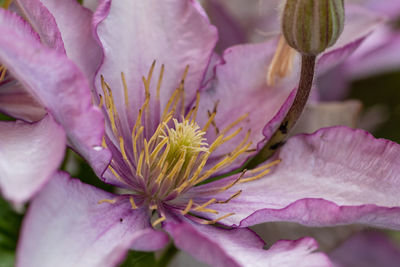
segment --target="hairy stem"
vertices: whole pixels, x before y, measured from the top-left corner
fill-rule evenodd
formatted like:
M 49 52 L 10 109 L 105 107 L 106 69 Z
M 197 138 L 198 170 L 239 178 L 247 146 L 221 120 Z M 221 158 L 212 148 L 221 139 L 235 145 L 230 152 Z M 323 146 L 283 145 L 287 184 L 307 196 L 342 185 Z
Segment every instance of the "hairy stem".
M 267 143 L 259 152 L 255 158 L 248 162 L 248 164 L 244 167 L 248 168 L 252 168 L 263 162 L 271 157 L 275 152 L 284 142 L 287 136 L 290 131 L 294 126 L 298 120 L 306 104 L 309 97 L 312 86 L 314 75 L 316 56 L 306 55 L 302 55 L 301 71 L 301 75 L 297 92 L 293 103 L 285 117 L 278 128 L 274 133 Z

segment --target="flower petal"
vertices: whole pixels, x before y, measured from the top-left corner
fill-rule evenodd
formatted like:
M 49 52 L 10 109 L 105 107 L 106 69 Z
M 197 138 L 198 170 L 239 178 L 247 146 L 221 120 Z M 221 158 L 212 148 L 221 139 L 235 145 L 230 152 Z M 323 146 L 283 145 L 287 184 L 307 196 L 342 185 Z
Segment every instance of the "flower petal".
M 89 10 L 85 8 L 76 1 L 66 0 L 40 0 L 42 4 L 46 7 L 54 18 L 60 32 L 67 56 L 74 62 L 87 77 L 91 86 L 92 86 L 95 73 L 99 67 L 101 60 L 102 52 L 100 47 L 93 35 L 92 21 L 93 13 Z M 22 0 L 25 2 L 31 2 L 31 0 Z
M 239 184 L 222 193 L 218 194 L 218 199 L 224 200 L 240 189 L 243 193 L 225 205 L 216 204 L 209 206 L 222 214 L 236 212 L 233 216 L 227 218 L 223 222 L 230 224 L 239 224 L 243 227 L 269 221 L 291 221 L 310 226 L 329 226 L 343 224 L 359 223 L 388 228 L 399 229 L 400 202 L 398 197 L 399 183 L 399 162 L 400 145 L 386 140 L 376 139 L 365 131 L 359 130 L 354 130 L 344 127 L 334 127 L 319 130 L 316 134 L 295 136 L 289 140 L 276 156 L 282 160 L 271 173 L 256 181 Z M 196 203 L 201 203 L 205 200 L 194 199 Z
M 64 155 L 66 142 L 64 130 L 48 115 L 37 123 L 31 124 L 25 123 L 21 121 L 11 122 L 0 121 L 0 185 L 3 196 L 18 205 L 29 199 L 34 194 L 50 179 L 61 163 Z
M 332 252 L 329 256 L 337 267 L 357 266 L 370 267 L 377 267 L 381 266 L 390 267 L 397 267 L 400 261 L 400 250 L 391 240 L 382 233 L 376 232 L 362 232 L 352 237 L 339 247 Z
M 95 14 L 95 26 L 97 26 L 97 34 L 104 51 L 104 62 L 99 71 L 96 81 L 98 93 L 103 94 L 100 84 L 100 75 L 103 75 L 105 80 L 111 87 L 119 118 L 124 122 L 128 119 L 132 125 L 127 125 L 129 132 L 143 102 L 145 93 L 142 76 L 146 76 L 154 59 L 157 62 L 152 79 L 150 92 L 152 101 L 156 102 L 156 86 L 162 64 L 166 65 L 160 91 L 161 113 L 173 91 L 179 86 L 186 67 L 189 66 L 189 71 L 185 81 L 186 100 L 191 101 L 195 96 L 196 90 L 200 88 L 217 38 L 217 33 L 215 27 L 211 25 L 195 1 L 170 0 L 166 1 L 150 0 L 146 1 L 138 0 L 125 0 L 117 1 L 103 0 Z M 129 106 L 126 110 L 124 91 L 121 79 L 121 72 L 124 72 L 128 88 Z M 150 105 L 157 114 L 156 103 Z
M 21 84 L 20 84 L 15 80 L 10 77 L 10 80 L 6 80 L 1 83 L 0 94 L 0 111 L 12 117 L 23 120 L 29 122 L 38 121 L 46 115 L 46 111 L 29 93 L 25 91 Z
M 99 109 L 93 106 L 91 93 L 86 79 L 76 66 L 64 55 L 42 45 L 30 34 L 18 34 L 28 27 L 21 18 L 10 12 L 0 9 L 0 21 L 4 21 L 0 26 L 0 60 L 17 80 L 52 114 L 56 121 L 62 125 L 66 131 L 71 145 L 81 154 L 92 163 L 97 173 L 102 173 L 108 161 L 108 152 L 101 148 L 101 140 L 104 129 L 104 122 L 103 117 Z
M 122 260 L 128 248 L 154 250 L 161 249 L 168 241 L 167 234 L 150 228 L 150 216 L 145 208 L 133 210 L 128 202 L 118 202 L 114 204 L 107 203 L 97 204 L 101 199 L 111 199 L 116 196 L 89 185 L 84 184 L 75 179 L 70 179 L 66 173 L 58 173 L 33 201 L 24 220 L 17 252 L 17 266 L 23 267 L 30 266 L 80 266 L 85 267 L 114 266 Z
M 33 28 L 38 34 L 40 36 L 41 42 L 47 46 L 53 48 L 61 53 L 65 53 L 65 51 L 61 34 L 57 26 L 57 24 L 54 18 L 47 8 L 38 0 L 15 0 L 18 10 L 26 19 Z
M 228 135 L 241 127 L 244 129 L 237 136 L 217 149 L 210 158 L 210 160 L 224 156 L 235 148 L 243 139 L 251 128 L 250 140 L 254 141 L 252 148 L 257 148 L 257 142 L 261 142 L 265 137 L 264 135 L 271 135 L 273 131 L 281 121 L 292 103 L 294 95 L 294 89 L 296 86 L 296 77 L 289 77 L 276 86 L 268 86 L 266 82 L 266 77 L 269 65 L 275 52 L 277 43 L 275 39 L 260 44 L 242 45 L 236 46 L 226 50 L 223 56 L 223 63 L 216 66 L 216 78 L 213 84 L 208 88 L 201 91 L 200 104 L 197 120 L 200 126 L 204 126 L 207 122 L 211 113 L 216 110 L 216 114 L 214 122 L 216 126 L 211 126 L 206 136 L 208 143 L 212 143 L 216 139 L 216 135 L 243 115 L 248 114 L 246 118 L 226 134 Z M 241 163 L 250 155 L 245 153 L 240 162 Z M 292 75 L 297 77 L 297 72 Z
M 345 10 L 346 14 L 345 20 L 346 22 L 343 32 L 335 45 L 325 51 L 320 57 L 318 61 L 317 70 L 318 74 L 322 74 L 333 67 L 338 65 L 351 55 L 370 34 L 385 22 L 385 17 L 384 17 L 378 13 L 374 13 L 362 7 L 354 5 L 347 5 Z
M 264 242 L 250 230 L 245 228 L 228 230 L 212 226 L 208 226 L 195 223 L 186 219 L 178 220 L 167 219 L 163 227 L 172 237 L 176 246 L 181 249 L 189 253 L 198 260 L 202 261 L 212 266 L 218 267 L 227 266 L 225 267 L 250 266 L 320 266 L 330 266 L 330 262 L 324 254 L 320 253 L 312 253 L 317 247 L 316 242 L 310 238 L 306 238 L 296 241 L 279 241 L 268 250 L 263 250 Z

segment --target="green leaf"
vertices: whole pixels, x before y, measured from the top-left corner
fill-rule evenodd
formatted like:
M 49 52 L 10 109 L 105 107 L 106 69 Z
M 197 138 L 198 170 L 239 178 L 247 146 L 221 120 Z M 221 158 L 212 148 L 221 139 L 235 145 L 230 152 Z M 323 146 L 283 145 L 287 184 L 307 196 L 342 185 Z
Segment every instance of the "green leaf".
M 122 267 L 153 267 L 157 266 L 157 265 L 154 253 L 144 252 L 134 251 L 130 251 L 125 261 L 119 266 Z
M 400 71 L 397 72 L 389 73 L 354 82 L 352 85 L 352 90 L 349 98 L 360 99 L 366 108 L 379 104 L 385 107 L 389 113 L 389 117 L 387 121 L 378 127 L 374 133 L 375 136 L 379 138 L 385 138 L 400 143 L 400 127 L 398 127 L 398 123 L 400 120 L 400 102 L 398 101 L 400 98 Z
M 0 250 L 0 267 L 12 267 L 14 266 L 15 256 L 15 252 L 11 251 L 6 251 Z
M 23 216 L 15 212 L 9 204 L 5 200 L 0 198 L 0 267 L 10 267 L 14 266 L 15 249 L 16 249 L 19 233 Z

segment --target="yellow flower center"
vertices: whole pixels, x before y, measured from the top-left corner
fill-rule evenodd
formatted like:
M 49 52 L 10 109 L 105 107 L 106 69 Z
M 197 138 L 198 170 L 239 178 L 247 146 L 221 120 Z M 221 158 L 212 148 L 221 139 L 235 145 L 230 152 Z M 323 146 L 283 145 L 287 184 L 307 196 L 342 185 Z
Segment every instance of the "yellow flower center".
M 103 93 L 100 97 L 100 106 L 107 115 L 107 121 L 111 129 L 113 138 L 108 135 L 103 140 L 103 147 L 113 146 L 119 150 L 120 155 L 114 153 L 109 169 L 119 181 L 127 185 L 134 193 L 129 199 L 133 209 L 137 208 L 134 198 L 141 198 L 148 205 L 151 210 L 157 210 L 165 201 L 174 206 L 184 215 L 194 212 L 219 213 L 206 207 L 215 203 L 224 204 L 240 194 L 240 190 L 235 193 L 228 199 L 220 200 L 212 198 L 204 203 L 195 203 L 193 199 L 182 203 L 171 203 L 181 195 L 215 175 L 236 161 L 238 157 L 251 151 L 250 131 L 247 131 L 242 140 L 226 155 L 205 167 L 214 151 L 223 144 L 238 136 L 244 129 L 236 127 L 248 117 L 247 113 L 222 129 L 218 128 L 215 121 L 216 109 L 212 112 L 208 111 L 208 120 L 202 128 L 196 123 L 196 119 L 201 95 L 198 92 L 193 108 L 186 112 L 184 102 L 184 80 L 188 72 L 188 66 L 186 69 L 179 87 L 172 94 L 161 116 L 159 124 L 151 135 L 146 135 L 147 122 L 156 116 L 150 108 L 150 82 L 155 66 L 154 62 L 147 77 L 143 77 L 146 98 L 138 113 L 129 138 L 124 134 L 114 102 L 111 89 L 102 76 L 101 81 Z M 252 181 L 261 178 L 270 171 L 270 167 L 278 162 L 274 162 L 250 171 L 244 171 L 234 180 L 209 193 L 217 193 L 229 189 L 236 183 Z M 217 133 L 215 140 L 211 143 L 207 142 L 205 136 L 210 127 L 214 127 Z M 125 106 L 129 106 L 128 88 L 123 72 L 121 78 L 124 90 Z M 162 66 L 157 87 L 157 100 L 159 100 L 159 92 L 165 66 Z M 213 223 L 233 214 L 228 213 L 213 221 L 204 220 L 204 223 Z M 160 223 L 166 218 L 163 214 L 153 225 Z M 116 200 L 100 200 L 99 202 L 115 203 Z

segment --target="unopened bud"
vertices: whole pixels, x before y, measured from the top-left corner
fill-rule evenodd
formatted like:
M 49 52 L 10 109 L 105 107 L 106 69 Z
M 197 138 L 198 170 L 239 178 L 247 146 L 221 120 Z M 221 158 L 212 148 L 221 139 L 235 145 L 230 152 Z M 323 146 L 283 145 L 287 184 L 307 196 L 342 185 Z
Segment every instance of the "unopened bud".
M 339 37 L 343 30 L 344 22 L 344 0 L 287 0 L 284 6 L 282 17 L 282 29 L 284 37 L 289 45 L 303 54 L 310 55 L 317 55 L 335 43 Z

